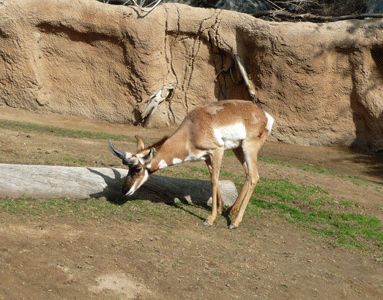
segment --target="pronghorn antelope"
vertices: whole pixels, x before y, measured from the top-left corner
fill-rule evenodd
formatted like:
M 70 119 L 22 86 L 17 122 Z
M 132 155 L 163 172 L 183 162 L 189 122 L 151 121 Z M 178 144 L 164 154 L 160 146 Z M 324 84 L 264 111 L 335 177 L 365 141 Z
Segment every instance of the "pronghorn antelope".
M 229 229 L 236 229 L 242 220 L 247 205 L 259 178 L 257 167 L 257 156 L 258 152 L 266 140 L 272 128 L 274 121 L 272 117 L 250 101 L 236 100 L 227 100 L 213 103 L 203 106 L 194 110 L 187 115 L 178 129 L 169 137 L 165 137 L 151 146 L 145 148 L 143 140 L 137 135 L 137 153 L 133 154 L 116 149 L 109 140 L 109 146 L 113 154 L 119 157 L 125 165 L 129 166 L 129 171 L 122 188 L 124 194 L 131 195 L 156 171 L 182 162 L 204 160 L 210 172 L 213 193 L 212 200 L 212 211 L 203 224 L 210 227 L 215 220 L 218 213 L 222 214 L 223 203 L 218 183 L 218 178 L 224 151 L 231 149 L 242 165 L 246 174 L 246 181 L 234 205 L 227 210 L 230 216 L 239 209 L 238 214 L 231 223 Z

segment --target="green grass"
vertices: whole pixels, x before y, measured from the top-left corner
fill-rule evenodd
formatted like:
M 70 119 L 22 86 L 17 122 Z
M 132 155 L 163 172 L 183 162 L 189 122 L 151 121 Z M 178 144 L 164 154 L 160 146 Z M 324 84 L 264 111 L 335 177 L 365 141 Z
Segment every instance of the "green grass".
M 329 192 L 323 188 L 306 185 L 298 186 L 285 179 L 272 179 L 260 178 L 249 204 L 246 214 L 250 214 L 259 215 L 260 211 L 266 212 L 265 216 L 270 213 L 275 213 L 283 218 L 288 222 L 307 229 L 313 233 L 329 239 L 340 246 L 365 250 L 380 249 L 383 245 L 383 224 L 379 219 L 363 214 L 357 213 L 360 204 L 354 201 L 338 200 L 331 197 Z M 209 173 L 207 169 L 192 166 L 186 177 L 197 179 L 202 176 L 204 180 L 208 179 Z M 226 171 L 221 170 L 221 175 L 231 178 L 235 183 L 239 189 L 242 188 L 245 175 L 236 175 Z M 306 171 L 321 172 L 319 169 L 307 168 Z M 183 173 L 179 175 L 184 178 L 186 173 Z M 172 176 L 179 176 L 177 173 L 173 173 Z M 349 180 L 356 180 L 352 176 Z M 281 163 L 279 161 L 270 163 Z
M 23 130 L 29 132 L 35 132 L 53 135 L 56 136 L 74 138 L 104 139 L 110 139 L 122 141 L 127 141 L 134 142 L 135 140 L 130 137 L 122 135 L 117 135 L 99 132 L 86 131 L 80 130 L 70 129 L 52 126 L 42 125 L 24 122 L 4 120 L 0 120 L 0 128 L 12 130 L 17 131 Z
M 17 199 L 5 199 L 0 201 L 0 212 L 6 212 L 15 214 L 21 216 L 26 215 L 30 215 L 34 216 L 48 213 L 51 216 L 61 217 L 68 216 L 74 217 L 81 220 L 99 218 L 113 218 L 117 215 L 120 215 L 127 219 L 132 219 L 132 212 L 131 214 L 132 207 L 137 207 L 140 205 L 140 201 L 130 202 L 125 205 L 117 205 L 107 201 L 96 198 L 93 198 L 88 200 L 58 199 L 46 199 L 26 198 L 22 197 Z
M 258 215 L 260 209 L 264 211 L 273 212 L 278 214 L 289 222 L 296 225 L 307 229 L 314 233 L 330 239 L 341 246 L 366 250 L 379 248 L 383 246 L 383 224 L 379 219 L 366 215 L 355 212 L 360 205 L 356 201 L 337 200 L 330 197 L 330 193 L 323 188 L 306 185 L 298 186 L 285 179 L 272 179 L 260 178 L 250 201 L 247 213 Z M 244 176 L 242 175 L 238 176 L 229 172 L 221 170 L 221 175 L 232 178 L 239 190 L 243 186 Z M 210 174 L 206 169 L 191 167 L 191 172 L 201 174 L 205 177 Z M 317 169 L 307 168 L 306 171 L 320 172 Z M 351 177 L 350 180 L 354 180 L 357 178 Z
M 273 211 L 279 214 L 289 222 L 305 228 L 312 232 L 331 239 L 341 246 L 366 250 L 370 250 L 379 248 L 383 246 L 383 223 L 379 219 L 366 215 L 355 212 L 359 204 L 354 201 L 339 201 L 332 199 L 328 196 L 328 192 L 320 188 L 307 186 L 297 186 L 287 180 L 279 179 L 267 179 L 261 178 L 250 203 L 254 206 L 262 210 Z
M 336 173 L 330 170 L 325 169 L 316 167 L 314 166 L 298 164 L 289 163 L 273 159 L 271 159 L 263 157 L 259 157 L 258 160 L 262 162 L 273 164 L 277 164 L 290 167 L 297 167 L 305 171 L 308 171 L 316 173 L 325 173 L 329 174 L 336 175 Z
M 306 171 L 319 174 L 329 174 L 340 177 L 341 178 L 346 178 L 346 176 L 338 174 L 333 171 L 309 165 L 295 164 L 268 158 L 262 157 L 258 157 L 258 160 L 262 162 L 281 165 L 289 167 L 296 167 L 304 171 Z M 351 179 L 354 184 L 358 186 L 362 183 L 367 183 L 370 181 L 356 176 L 347 176 L 347 178 Z
M 207 214 L 205 207 L 193 205 L 186 205 L 179 203 L 176 205 L 167 205 L 163 203 L 159 203 L 155 204 L 149 201 L 137 200 L 120 203 L 110 202 L 103 198 L 93 198 L 86 200 L 77 200 L 64 198 L 60 199 L 48 199 L 28 198 L 22 197 L 15 199 L 6 199 L 0 200 L 0 224 L 5 215 L 1 214 L 12 214 L 16 216 L 18 221 L 27 222 L 31 220 L 38 220 L 46 218 L 50 219 L 61 218 L 68 218 L 80 221 L 93 220 L 117 220 L 125 222 L 141 222 L 141 219 L 151 219 L 167 220 L 170 218 L 174 220 L 188 218 L 194 220 L 196 216 L 202 220 Z
M 320 188 L 307 186 L 299 187 L 295 185 L 289 181 L 284 179 L 269 179 L 261 178 L 260 181 L 255 190 L 255 194 L 262 196 L 267 196 L 274 199 L 279 199 L 284 202 L 289 201 L 295 202 L 296 201 L 302 201 L 307 202 L 311 199 L 313 195 L 320 194 L 328 194 L 328 192 Z

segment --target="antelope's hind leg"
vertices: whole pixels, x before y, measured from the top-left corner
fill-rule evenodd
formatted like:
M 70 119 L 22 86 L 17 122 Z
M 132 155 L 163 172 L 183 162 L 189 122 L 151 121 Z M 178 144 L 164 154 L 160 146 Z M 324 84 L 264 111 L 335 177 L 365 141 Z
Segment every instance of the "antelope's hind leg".
M 242 220 L 246 208 L 258 181 L 259 177 L 257 166 L 257 158 L 259 149 L 262 147 L 263 143 L 259 143 L 256 139 L 255 141 L 249 142 L 243 144 L 242 149 L 244 164 L 243 163 L 246 173 L 246 180 L 240 195 L 237 200 L 233 206 L 233 208 L 230 212 L 237 210 L 239 206 L 240 207 L 237 215 L 231 223 L 228 229 L 236 229 Z
M 234 204 L 229 208 L 228 208 L 227 212 L 229 215 L 233 215 L 239 208 L 242 202 L 242 201 L 246 194 L 247 191 L 246 182 L 243 186 L 243 187 Z M 246 174 L 246 179 L 248 176 L 249 172 L 247 164 L 244 156 L 243 149 L 240 147 L 237 148 L 232 150 L 237 158 L 240 162 L 244 169 Z

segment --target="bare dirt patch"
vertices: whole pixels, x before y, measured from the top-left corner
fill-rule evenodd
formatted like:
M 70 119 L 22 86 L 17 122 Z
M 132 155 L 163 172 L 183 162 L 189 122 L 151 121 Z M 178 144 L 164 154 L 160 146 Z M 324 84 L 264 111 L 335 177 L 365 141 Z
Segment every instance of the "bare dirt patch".
M 234 231 L 227 230 L 227 220 L 221 215 L 212 229 L 202 226 L 202 219 L 208 215 L 208 209 L 184 206 L 176 207 L 148 201 L 135 201 L 121 205 L 111 204 L 112 210 L 87 212 L 74 206 L 64 212 L 59 209 L 39 209 L 32 213 L 17 211 L 0 211 L 0 299 L 254 299 L 383 299 L 382 258 L 380 250 L 366 251 L 339 247 L 334 241 L 312 234 L 306 229 L 290 223 L 283 217 L 269 211 L 260 211 L 256 214 L 247 213 L 239 228 Z M 261 153 L 262 158 L 280 161 L 276 164 L 263 159 L 259 164 L 261 177 L 286 179 L 298 186 L 308 185 L 324 189 L 337 201 L 356 201 L 355 211 L 383 220 L 382 198 L 383 180 L 381 158 L 351 152 L 345 149 L 321 147 L 301 147 L 267 142 Z M 121 163 L 109 153 L 105 139 L 72 138 L 43 133 L 5 129 L 0 128 L 0 162 L 119 167 Z M 138 134 L 152 141 L 172 132 L 174 128 L 148 130 L 138 127 L 109 123 L 70 116 L 40 115 L 0 106 L 0 118 L 68 128 L 133 136 Z M 226 156 L 222 170 L 239 175 L 244 173 L 234 157 Z M 190 172 L 190 167 L 180 165 L 166 170 L 168 176 L 174 173 Z M 131 151 L 135 150 L 134 142 L 115 142 L 119 147 Z M 105 198 L 92 200 L 103 206 Z M 196 167 L 205 168 L 203 163 Z

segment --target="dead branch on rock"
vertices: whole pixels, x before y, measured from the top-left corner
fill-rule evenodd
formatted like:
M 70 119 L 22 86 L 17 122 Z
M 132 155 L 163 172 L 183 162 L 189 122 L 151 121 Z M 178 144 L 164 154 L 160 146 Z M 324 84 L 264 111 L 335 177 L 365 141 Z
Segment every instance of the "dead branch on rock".
M 128 1 L 122 0 L 97 0 L 106 4 L 129 5 L 133 8 L 137 10 L 141 13 L 146 13 L 145 16 L 149 13 L 155 8 L 163 1 L 161 0 L 151 1 L 153 2 L 149 3 L 148 4 L 146 0 L 138 0 L 140 1 L 134 0 L 126 0 Z
M 171 84 L 164 85 L 157 93 L 150 96 L 145 102 L 140 105 L 141 106 L 140 108 L 145 105 L 147 105 L 143 112 L 141 114 L 141 118 L 142 122 L 143 122 L 149 118 L 154 112 L 157 108 L 159 104 L 163 102 L 166 98 L 168 98 L 174 88 L 174 83 L 169 83 Z
M 295 22 L 293 21 L 311 22 L 320 23 L 329 22 L 333 22 L 347 20 L 357 19 L 376 18 L 383 18 L 383 14 L 365 14 L 351 15 L 335 17 L 328 17 L 315 15 L 307 13 L 308 14 L 296 14 L 283 10 L 273 10 L 269 11 L 261 11 L 255 14 L 252 14 L 253 17 L 258 18 L 265 18 L 270 19 L 274 21 L 288 21 Z
M 236 54 L 234 54 L 235 59 L 239 70 L 243 78 L 248 89 L 250 95 L 253 100 L 255 96 L 255 91 L 250 80 L 249 79 L 243 63 L 240 56 Z
M 139 5 L 136 1 L 137 0 L 131 0 L 133 4 L 133 6 L 139 10 L 140 10 L 141 14 L 142 12 L 146 12 L 146 14 L 145 15 L 149 13 L 154 9 L 160 4 L 162 0 L 160 0 L 154 1 L 149 4 L 145 5 L 145 0 L 140 0 L 140 1 Z M 128 1 L 125 3 L 129 2 L 131 1 Z

